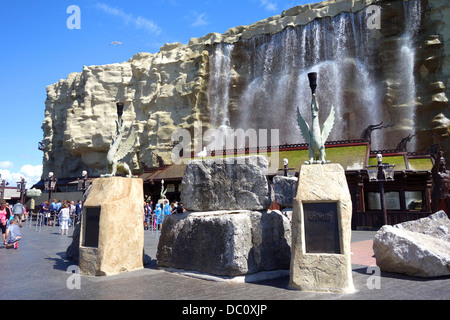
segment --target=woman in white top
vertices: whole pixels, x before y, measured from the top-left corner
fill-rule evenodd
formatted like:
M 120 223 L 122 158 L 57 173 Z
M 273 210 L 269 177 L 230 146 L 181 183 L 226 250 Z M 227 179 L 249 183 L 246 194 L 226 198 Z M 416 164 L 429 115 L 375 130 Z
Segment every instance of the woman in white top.
M 68 205 L 65 203 L 60 211 L 58 218 L 59 218 L 59 222 L 61 230 L 61 235 L 65 235 L 64 234 L 68 235 L 68 224 L 70 215 Z

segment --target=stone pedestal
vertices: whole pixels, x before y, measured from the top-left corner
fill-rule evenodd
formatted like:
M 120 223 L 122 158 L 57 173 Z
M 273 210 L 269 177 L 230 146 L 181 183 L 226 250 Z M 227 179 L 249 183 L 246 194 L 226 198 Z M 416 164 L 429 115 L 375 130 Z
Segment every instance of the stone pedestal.
M 294 202 L 292 221 L 292 237 L 290 275 L 290 287 L 304 291 L 349 293 L 354 291 L 352 276 L 350 251 L 351 233 L 351 224 L 352 204 L 344 170 L 340 164 L 315 164 L 302 166 L 300 172 L 298 186 Z
M 93 181 L 89 194 L 84 204 L 81 225 L 79 256 L 79 267 L 82 274 L 98 276 L 105 275 L 111 275 L 143 268 L 143 249 L 144 243 L 143 222 L 143 179 L 115 177 L 97 179 Z

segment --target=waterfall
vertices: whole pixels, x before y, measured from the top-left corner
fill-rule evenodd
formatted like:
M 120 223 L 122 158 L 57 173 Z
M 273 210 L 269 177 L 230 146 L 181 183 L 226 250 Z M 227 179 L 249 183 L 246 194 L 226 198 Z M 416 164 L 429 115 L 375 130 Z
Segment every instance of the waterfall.
M 416 91 L 416 87 L 414 74 L 416 39 L 419 31 L 421 18 L 421 2 L 417 0 L 413 1 L 403 2 L 405 17 L 405 31 L 402 37 L 404 40 L 400 50 L 402 70 L 399 74 L 399 81 L 402 86 L 403 95 L 402 100 L 403 104 L 407 106 L 405 117 L 410 119 L 408 124 L 411 128 L 409 131 L 415 130 L 410 134 L 415 134 L 416 122 L 416 108 L 415 103 Z M 416 139 L 413 138 L 408 145 L 409 150 L 416 150 Z
M 232 44 L 220 43 L 215 47 L 215 51 L 210 57 L 211 73 L 209 81 L 209 98 L 210 116 L 211 122 L 214 126 L 218 127 L 222 125 L 229 125 L 230 120 L 229 119 L 229 89 L 231 78 L 231 54 L 234 46 Z
M 306 120 L 310 121 L 311 113 L 310 109 L 311 97 L 307 74 L 313 71 L 318 73 L 317 97 L 320 109 L 319 116 L 321 124 L 328 116 L 332 105 L 336 111 L 336 119 L 329 140 L 359 139 L 363 130 L 368 126 L 383 121 L 382 99 L 378 60 L 381 39 L 379 31 L 367 28 L 368 13 L 364 9 L 356 13 L 343 12 L 333 17 L 326 17 L 314 20 L 304 26 L 288 27 L 275 35 L 257 35 L 247 40 L 238 41 L 234 45 L 224 44 L 216 45 L 210 57 L 211 74 L 210 83 L 210 100 L 211 120 L 216 127 L 226 124 L 235 129 L 271 129 L 275 128 L 280 130 L 280 144 L 300 143 L 304 142 L 297 124 L 297 108 Z M 414 41 L 420 25 L 420 0 L 411 0 L 405 5 L 406 24 L 403 45 L 400 50 L 402 69 L 396 76 L 403 96 L 398 98 L 413 108 L 415 95 L 414 70 Z M 393 148 L 380 130 L 373 132 L 379 148 Z M 230 75 L 233 69 L 238 76 L 240 85 L 230 87 Z M 414 116 L 410 114 L 404 117 L 414 126 Z M 229 109 L 231 95 L 233 100 Z

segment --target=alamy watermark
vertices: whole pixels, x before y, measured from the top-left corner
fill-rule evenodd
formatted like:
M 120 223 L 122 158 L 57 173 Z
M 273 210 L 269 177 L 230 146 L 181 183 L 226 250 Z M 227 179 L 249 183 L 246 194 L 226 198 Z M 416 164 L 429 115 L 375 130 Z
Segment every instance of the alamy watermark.
M 210 159 L 216 163 L 223 163 L 227 157 L 234 156 L 235 150 L 247 148 L 250 150 L 255 150 L 255 154 L 264 155 L 269 161 L 269 171 L 278 170 L 279 166 L 279 129 L 270 129 L 270 144 L 268 143 L 269 133 L 268 129 L 232 129 L 228 127 L 212 128 L 208 129 L 203 132 L 203 126 L 201 121 L 194 122 L 194 136 L 192 137 L 191 132 L 186 129 L 178 129 L 173 132 L 171 138 L 172 142 L 176 144 L 171 153 L 171 159 L 174 164 L 180 162 L 187 164 L 191 159 L 192 150 L 195 156 L 202 158 L 206 156 L 208 151 L 214 151 L 215 156 Z M 237 158 L 237 164 L 244 164 L 245 160 L 241 158 Z M 205 147 L 204 142 L 208 144 Z
M 377 29 L 377 30 L 381 29 L 381 9 L 379 6 L 375 5 L 371 5 L 366 8 L 366 13 L 370 15 L 369 16 L 366 21 L 368 30 L 369 29 Z
M 369 276 L 366 282 L 366 284 L 367 288 L 371 290 L 376 289 L 381 289 L 381 272 L 379 267 L 377 266 L 369 266 L 367 269 L 366 273 L 369 274 L 371 274 L 371 276 Z
M 66 272 L 70 274 L 70 275 L 66 281 L 66 285 L 69 290 L 77 289 L 81 289 L 81 283 L 80 270 L 78 266 L 76 265 L 71 265 L 67 268 Z
M 71 5 L 67 8 L 66 12 L 67 14 L 71 14 L 68 18 L 66 22 L 66 25 L 68 29 L 81 29 L 81 10 L 79 6 L 75 5 Z
M 381 29 L 381 8 L 376 5 L 370 5 L 366 8 L 366 12 L 369 16 L 366 21 L 367 27 L 369 29 L 377 29 L 377 30 Z M 66 24 L 67 28 L 72 30 L 73 29 L 81 29 L 81 10 L 79 6 L 75 5 L 71 5 L 67 8 L 66 13 L 71 15 L 67 19 Z

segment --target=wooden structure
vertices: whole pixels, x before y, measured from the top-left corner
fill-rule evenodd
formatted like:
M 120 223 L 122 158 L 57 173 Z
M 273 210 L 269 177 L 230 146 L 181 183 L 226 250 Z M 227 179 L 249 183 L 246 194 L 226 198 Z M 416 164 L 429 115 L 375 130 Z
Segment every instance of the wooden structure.
M 383 153 L 383 162 L 395 165 L 395 181 L 385 183 L 385 190 L 388 224 L 393 224 L 425 217 L 432 213 L 431 208 L 431 194 L 432 182 L 431 175 L 432 163 L 429 155 L 418 155 L 405 152 L 387 151 L 370 152 L 370 143 L 359 140 L 328 142 L 326 146 L 327 150 L 327 159 L 334 163 L 339 163 L 344 167 L 353 203 L 352 229 L 376 229 L 383 225 L 382 213 L 380 208 L 378 184 L 369 181 L 366 166 L 376 164 L 376 153 Z M 170 202 L 180 200 L 181 182 L 187 162 L 185 158 L 178 162 L 162 168 L 156 168 L 141 175 L 144 181 L 144 194 L 157 201 L 161 190 L 161 180 L 164 180 L 164 186 L 168 188 L 166 195 Z M 229 156 L 241 156 L 253 154 L 278 152 L 280 169 L 269 173 L 270 179 L 277 174 L 283 174 L 282 159 L 288 159 L 291 175 L 297 173 L 304 161 L 308 159 L 308 147 L 305 143 L 280 146 L 275 149 L 264 150 L 244 149 L 223 151 Z M 213 152 L 203 159 L 213 159 L 217 156 Z M 192 154 L 190 158 L 197 158 Z

